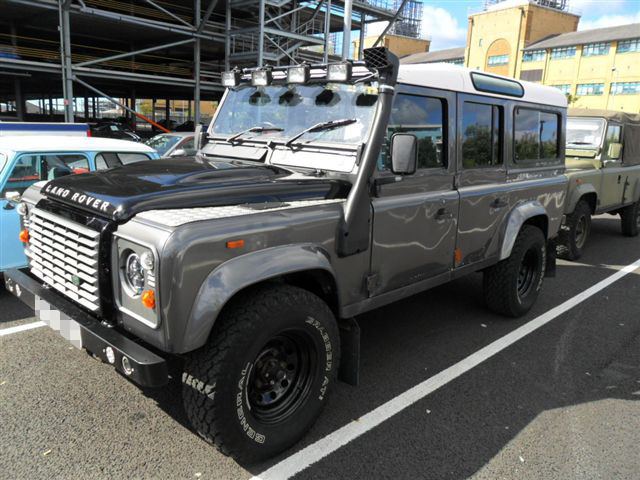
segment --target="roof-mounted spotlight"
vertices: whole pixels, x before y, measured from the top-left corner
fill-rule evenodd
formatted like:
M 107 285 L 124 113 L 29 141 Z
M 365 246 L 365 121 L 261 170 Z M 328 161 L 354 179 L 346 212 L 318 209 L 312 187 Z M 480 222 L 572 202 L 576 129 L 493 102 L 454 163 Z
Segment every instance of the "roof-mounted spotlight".
M 348 82 L 351 80 L 352 72 L 352 63 L 347 61 L 348 62 L 335 63 L 327 65 L 327 80 L 333 82 Z
M 251 81 L 253 86 L 266 86 L 270 84 L 273 80 L 273 76 L 272 69 L 268 67 L 264 68 L 261 68 L 253 71 L 251 75 Z
M 291 67 L 287 70 L 287 83 L 292 84 L 304 84 L 308 82 L 310 78 L 310 68 L 308 64 L 303 64 Z
M 241 77 L 241 73 L 239 69 L 236 68 L 232 70 L 221 73 L 221 81 L 223 86 L 229 88 L 239 85 Z

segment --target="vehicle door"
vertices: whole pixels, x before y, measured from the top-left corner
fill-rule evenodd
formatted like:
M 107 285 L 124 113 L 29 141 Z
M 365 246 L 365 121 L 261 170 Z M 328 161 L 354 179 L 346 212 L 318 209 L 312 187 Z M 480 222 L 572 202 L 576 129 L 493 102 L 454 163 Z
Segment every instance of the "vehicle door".
M 608 122 L 607 128 L 604 139 L 602 153 L 602 171 L 603 175 L 599 209 L 606 210 L 621 205 L 624 200 L 624 193 L 625 185 L 628 179 L 628 170 L 623 166 L 621 154 L 616 159 L 611 156 L 610 146 L 615 143 L 620 143 L 622 136 L 622 126 L 614 122 Z
M 458 186 L 460 197 L 460 205 L 456 251 L 457 258 L 456 267 L 465 267 L 496 257 L 499 249 L 498 231 L 504 220 L 510 206 L 509 187 L 506 183 L 506 171 L 504 159 L 504 106 L 501 100 L 469 95 L 458 94 Z
M 21 194 L 31 185 L 41 180 L 49 180 L 75 172 L 80 173 L 89 169 L 88 157 L 80 153 L 64 154 L 47 153 L 43 154 L 30 154 L 26 153 L 17 156 L 10 167 L 0 191 L 0 237 L 0 271 L 10 268 L 19 267 L 26 265 L 26 258 L 23 251 L 23 246 L 18 239 L 20 228 L 20 218 L 14 206 L 5 200 L 7 192 L 16 192 Z
M 441 91 L 414 87 L 401 86 L 400 92 L 396 95 L 388 128 L 386 140 L 378 164 L 376 184 L 376 194 L 373 200 L 373 239 L 371 265 L 372 277 L 375 281 L 375 287 L 370 295 L 379 294 L 442 275 L 449 275 L 453 262 L 458 204 L 458 194 L 454 188 L 455 163 L 454 146 L 455 127 L 450 120 L 455 118 L 455 94 Z M 392 135 L 399 132 L 414 134 L 418 140 L 418 161 L 417 170 L 414 174 L 397 177 L 391 172 L 391 160 L 389 156 L 389 143 Z

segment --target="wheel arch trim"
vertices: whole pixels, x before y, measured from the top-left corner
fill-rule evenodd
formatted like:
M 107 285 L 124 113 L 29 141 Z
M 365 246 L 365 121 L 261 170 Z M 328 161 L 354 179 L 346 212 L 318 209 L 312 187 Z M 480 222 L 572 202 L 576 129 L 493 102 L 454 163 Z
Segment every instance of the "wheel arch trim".
M 313 270 L 321 270 L 329 274 L 337 286 L 336 276 L 328 254 L 324 249 L 312 244 L 303 244 L 274 247 L 248 253 L 234 258 L 223 263 L 211 271 L 201 285 L 189 315 L 181 345 L 177 346 L 180 352 L 184 353 L 197 349 L 205 344 L 220 313 L 229 300 L 242 290 L 266 281 L 286 275 Z M 339 295 L 337 287 L 335 295 Z
M 596 197 L 594 206 L 592 205 L 594 213 L 597 209 L 597 204 L 598 192 L 592 184 L 588 183 L 584 183 L 579 185 L 574 189 L 572 191 L 570 196 L 567 201 L 567 206 L 565 210 L 565 214 L 570 214 L 574 212 L 577 205 L 580 200 L 586 195 L 592 194 Z
M 511 211 L 506 221 L 506 226 L 504 230 L 500 252 L 499 260 L 504 260 L 510 256 L 516 241 L 518 235 L 523 225 L 529 220 L 535 217 L 544 217 L 547 221 L 548 226 L 548 214 L 544 206 L 537 200 L 532 200 L 518 205 Z M 545 234 L 548 238 L 548 233 Z

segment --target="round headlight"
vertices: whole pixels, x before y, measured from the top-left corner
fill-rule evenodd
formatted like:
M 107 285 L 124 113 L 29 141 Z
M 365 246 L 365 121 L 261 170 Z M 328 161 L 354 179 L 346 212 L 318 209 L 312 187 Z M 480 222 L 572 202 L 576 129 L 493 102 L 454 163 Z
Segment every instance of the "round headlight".
M 124 278 L 128 288 L 134 296 L 140 295 L 144 289 L 145 281 L 145 271 L 142 265 L 141 260 L 137 253 L 131 252 L 126 259 L 124 267 Z

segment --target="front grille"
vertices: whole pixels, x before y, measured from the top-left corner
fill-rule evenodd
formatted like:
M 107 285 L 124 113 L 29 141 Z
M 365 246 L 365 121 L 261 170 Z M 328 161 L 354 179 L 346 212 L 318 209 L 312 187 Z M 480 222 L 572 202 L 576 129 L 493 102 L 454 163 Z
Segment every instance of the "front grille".
M 30 236 L 27 252 L 31 273 L 79 304 L 92 311 L 97 311 L 99 307 L 98 260 L 99 233 L 84 226 L 40 209 L 34 208 L 30 212 L 27 224 Z

